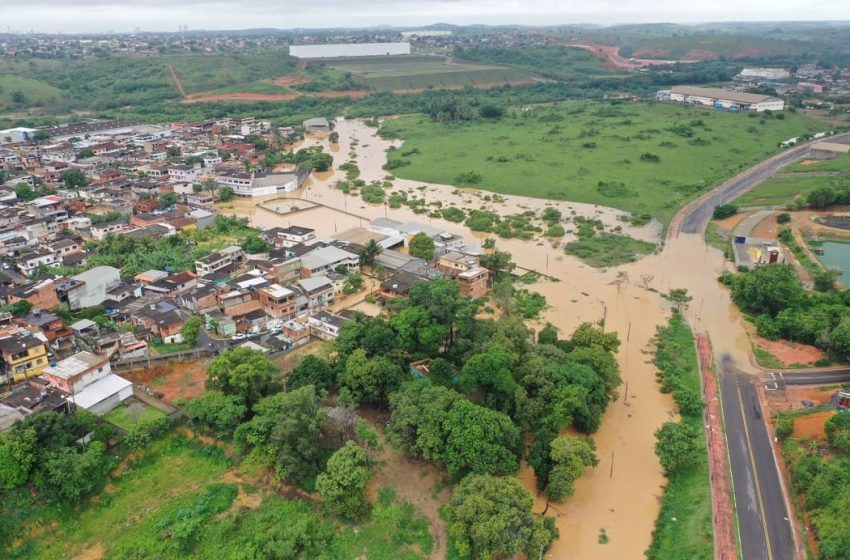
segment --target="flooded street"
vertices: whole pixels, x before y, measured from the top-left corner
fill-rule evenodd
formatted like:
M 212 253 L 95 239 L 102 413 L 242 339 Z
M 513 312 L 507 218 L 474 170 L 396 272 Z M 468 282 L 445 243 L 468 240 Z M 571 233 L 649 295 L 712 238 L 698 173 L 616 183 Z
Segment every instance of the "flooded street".
M 720 251 L 707 247 L 699 235 L 683 235 L 667 244 L 661 253 L 609 270 L 594 269 L 567 255 L 550 241 L 497 240 L 497 249 L 511 252 L 518 266 L 547 274 L 559 281 L 543 280 L 530 287 L 546 296 L 549 306 L 539 323 L 552 322 L 566 338 L 581 322 L 605 320 L 605 330 L 618 332 L 622 342 L 618 357 L 623 379 L 618 398 L 607 410 L 600 430 L 594 435 L 600 464 L 577 482 L 575 495 L 562 503 L 550 504 L 548 514 L 556 516 L 560 537 L 546 557 L 561 560 L 605 560 L 642 559 L 649 544 L 665 479 L 654 452 L 654 431 L 664 422 L 675 417 L 673 400 L 659 391 L 650 357 L 656 326 L 666 323 L 671 308 L 661 295 L 672 288 L 687 288 L 694 299 L 684 314 L 697 331 L 708 331 L 717 350 L 730 353 L 744 370 L 749 364 L 750 347 L 744 326 L 725 289 L 716 280 L 727 264 Z M 268 200 L 243 198 L 223 205 L 221 211 L 249 217 L 253 225 L 263 227 L 298 225 L 315 228 L 321 238 L 384 216 L 403 222 L 413 220 L 428 223 L 469 238 L 486 236 L 473 234 L 463 225 L 415 214 L 409 208 L 389 209 L 383 205 L 370 205 L 333 187 L 345 175 L 342 171 L 314 175 L 305 187 L 293 196 L 325 205 L 283 216 L 257 206 Z M 488 208 L 503 215 L 552 206 L 560 209 L 565 217 L 579 215 L 602 220 L 608 228 L 619 226 L 632 237 L 660 243 L 660 227 L 633 227 L 618 219 L 624 212 L 594 205 L 549 201 L 506 195 L 503 202 L 484 202 L 485 191 L 461 191 L 453 187 L 395 179 L 394 186 L 424 198 L 465 209 Z M 334 168 L 347 161 L 353 148 L 364 181 L 382 180 L 388 173 L 381 169 L 389 142 L 375 136 L 376 131 L 356 121 L 339 120 L 336 129 L 340 136 L 339 149 L 334 151 Z M 536 494 L 533 475 L 527 467 L 519 475 L 525 486 Z M 610 542 L 598 544 L 599 530 L 605 529 Z M 535 512 L 544 511 L 546 501 L 538 496 Z M 305 144 L 320 142 L 313 138 Z

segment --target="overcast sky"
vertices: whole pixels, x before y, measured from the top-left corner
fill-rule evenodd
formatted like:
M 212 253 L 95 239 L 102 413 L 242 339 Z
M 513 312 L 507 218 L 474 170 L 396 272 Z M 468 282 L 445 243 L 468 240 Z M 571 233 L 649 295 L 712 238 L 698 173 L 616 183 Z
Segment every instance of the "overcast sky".
M 850 0 L 650 0 L 305 0 L 300 1 L 286 0 L 0 0 L 0 27 L 3 31 L 80 32 L 131 31 L 138 28 L 144 31 L 176 31 L 181 24 L 193 29 L 239 29 L 265 27 L 281 28 L 389 25 L 414 26 L 438 22 L 499 24 L 512 23 L 539 25 L 582 23 L 614 24 L 640 22 L 683 22 L 795 20 L 850 20 Z

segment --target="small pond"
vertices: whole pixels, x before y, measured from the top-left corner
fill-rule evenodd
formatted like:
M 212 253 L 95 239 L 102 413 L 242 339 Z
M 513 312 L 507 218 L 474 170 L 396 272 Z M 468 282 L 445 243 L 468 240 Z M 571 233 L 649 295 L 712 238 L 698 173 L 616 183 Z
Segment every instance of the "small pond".
M 830 241 L 825 241 L 820 245 L 823 250 L 823 254 L 818 256 L 821 261 L 827 268 L 840 270 L 842 272 L 838 279 L 845 285 L 850 287 L 850 243 Z

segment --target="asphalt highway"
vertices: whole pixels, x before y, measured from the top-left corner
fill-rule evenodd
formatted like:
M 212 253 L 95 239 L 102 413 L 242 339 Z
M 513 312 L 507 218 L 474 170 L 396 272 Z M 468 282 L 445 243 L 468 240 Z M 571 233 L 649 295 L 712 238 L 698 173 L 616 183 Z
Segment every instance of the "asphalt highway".
M 682 233 L 701 233 L 711 218 L 714 208 L 719 205 L 727 203 L 733 200 L 773 175 L 781 168 L 804 158 L 809 155 L 812 144 L 820 141 L 837 142 L 844 142 L 850 139 L 850 133 L 843 133 L 803 144 L 785 151 L 751 167 L 727 181 L 685 209 L 686 213 L 680 223 L 678 231 Z

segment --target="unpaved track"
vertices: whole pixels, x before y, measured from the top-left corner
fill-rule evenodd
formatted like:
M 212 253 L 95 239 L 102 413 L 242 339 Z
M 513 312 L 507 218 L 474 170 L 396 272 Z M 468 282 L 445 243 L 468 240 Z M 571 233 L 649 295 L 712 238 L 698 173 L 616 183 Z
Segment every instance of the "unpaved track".
M 167 66 L 173 81 L 176 87 L 180 93 L 182 97 L 186 98 L 187 94 L 183 86 L 182 82 L 171 64 Z

